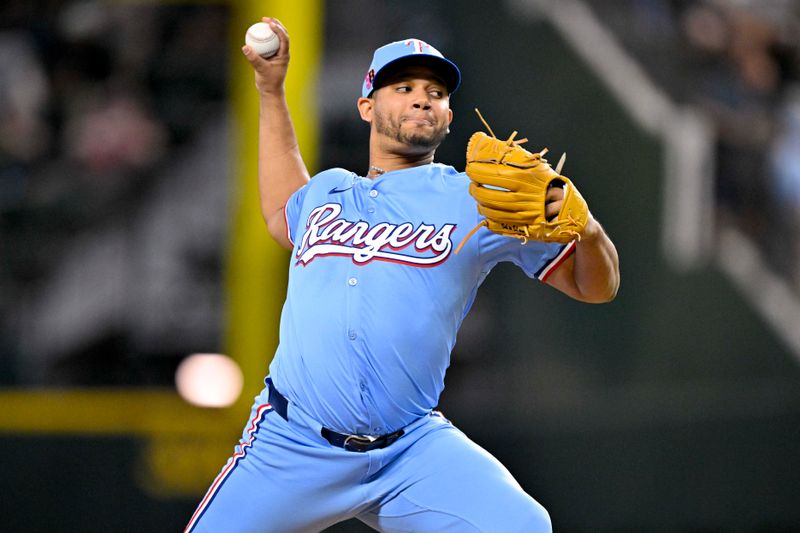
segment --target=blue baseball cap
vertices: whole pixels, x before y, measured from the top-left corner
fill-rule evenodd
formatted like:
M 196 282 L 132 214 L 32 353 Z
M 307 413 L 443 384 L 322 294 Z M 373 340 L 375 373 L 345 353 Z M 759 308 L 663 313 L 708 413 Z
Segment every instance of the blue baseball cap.
M 441 76 L 446 85 L 448 93 L 452 94 L 459 87 L 461 80 L 461 75 L 459 70 L 453 62 L 447 59 L 434 47 L 418 39 L 411 38 L 390 43 L 375 50 L 372 62 L 363 81 L 362 90 L 362 97 L 369 97 L 375 89 L 380 87 L 384 77 L 390 71 L 387 67 L 398 67 L 407 64 L 422 64 L 428 66 Z

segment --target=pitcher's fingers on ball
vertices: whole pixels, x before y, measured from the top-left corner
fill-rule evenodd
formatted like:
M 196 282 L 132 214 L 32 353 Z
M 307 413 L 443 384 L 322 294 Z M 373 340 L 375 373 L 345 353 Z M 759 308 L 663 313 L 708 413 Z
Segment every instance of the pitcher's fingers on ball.
M 255 65 L 255 64 L 258 59 L 262 59 L 252 48 L 247 45 L 243 45 L 241 49 L 243 53 L 250 63 Z
M 278 19 L 271 17 L 265 17 L 261 20 L 268 23 L 278 37 L 280 42 L 280 46 L 276 55 L 284 55 L 288 53 L 289 43 L 289 33 Z

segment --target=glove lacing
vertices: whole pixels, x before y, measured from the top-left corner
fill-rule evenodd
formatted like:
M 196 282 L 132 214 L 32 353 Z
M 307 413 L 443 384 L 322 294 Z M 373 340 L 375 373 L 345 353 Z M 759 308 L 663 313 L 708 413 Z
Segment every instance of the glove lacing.
M 515 130 L 505 142 L 505 149 L 497 160 L 502 162 L 506 155 L 515 148 L 528 141 L 527 138 L 519 139 L 515 139 L 518 132 Z M 463 246 L 479 228 L 489 225 L 487 219 L 484 219 L 471 230 L 467 234 L 459 244 L 454 253 L 457 255 Z M 514 231 L 522 231 L 525 235 L 510 234 L 509 236 L 522 240 L 521 245 L 526 245 L 530 236 L 527 225 L 520 228 L 515 228 Z M 558 231 L 561 234 L 568 234 L 580 241 L 580 234 L 572 230 L 561 230 L 558 226 L 546 235 L 549 237 Z M 495 139 L 497 138 L 493 131 L 478 109 L 474 108 L 475 112 L 491 136 Z M 559 176 L 566 159 L 566 153 L 563 153 L 555 170 Z M 548 148 L 544 148 L 538 154 L 545 163 L 544 157 L 548 152 Z M 572 223 L 576 222 L 569 213 L 566 218 Z M 546 222 L 540 222 L 543 226 L 547 224 Z

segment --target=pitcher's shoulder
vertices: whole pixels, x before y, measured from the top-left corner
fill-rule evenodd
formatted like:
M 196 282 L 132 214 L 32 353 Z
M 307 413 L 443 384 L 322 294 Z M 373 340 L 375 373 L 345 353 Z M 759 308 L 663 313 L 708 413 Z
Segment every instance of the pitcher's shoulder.
M 445 182 L 450 186 L 461 187 L 467 187 L 469 183 L 469 178 L 463 171 L 459 171 L 452 166 L 441 164 L 434 164 L 436 174 Z
M 357 174 L 346 169 L 337 167 L 328 169 L 315 174 L 312 178 L 309 184 L 312 188 L 321 188 L 336 189 L 342 191 L 351 188 L 358 178 Z

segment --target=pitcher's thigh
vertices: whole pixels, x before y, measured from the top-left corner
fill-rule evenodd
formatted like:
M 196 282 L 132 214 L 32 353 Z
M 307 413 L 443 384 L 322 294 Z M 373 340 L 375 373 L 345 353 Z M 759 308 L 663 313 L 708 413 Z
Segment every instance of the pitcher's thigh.
M 326 451 L 295 439 L 286 439 L 286 422 L 276 413 L 270 412 L 255 426 L 252 440 L 246 445 L 240 445 L 207 492 L 186 529 L 186 533 L 204 532 L 247 533 L 295 533 L 321 531 L 326 527 L 348 517 L 347 512 L 353 508 L 353 502 L 360 502 L 362 496 L 356 490 L 357 484 L 353 483 L 346 462 L 328 460 Z
M 548 513 L 541 505 L 525 492 L 509 472 L 499 461 L 452 425 L 428 434 L 412 446 L 387 474 L 402 481 L 403 490 L 372 513 L 359 517 L 373 527 L 386 532 L 419 531 L 456 532 L 550 533 L 552 529 Z

